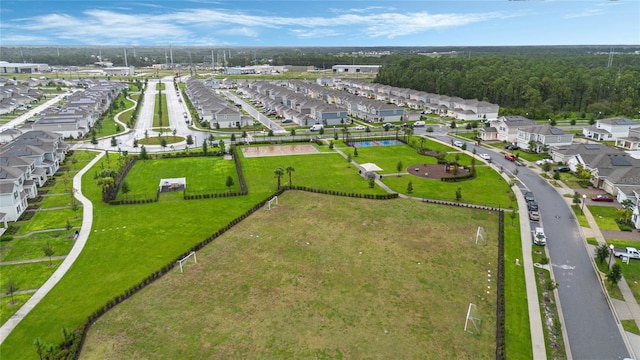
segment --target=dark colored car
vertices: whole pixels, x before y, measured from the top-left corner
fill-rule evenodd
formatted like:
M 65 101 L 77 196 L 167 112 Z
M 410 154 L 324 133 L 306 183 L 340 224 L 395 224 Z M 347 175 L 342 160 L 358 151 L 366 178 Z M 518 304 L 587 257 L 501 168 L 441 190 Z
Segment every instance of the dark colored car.
M 528 191 L 524 193 L 524 197 L 527 203 L 533 201 L 535 201 L 534 194 L 532 192 Z
M 613 202 L 614 200 L 614 198 L 612 196 L 608 195 L 604 195 L 600 194 L 602 195 L 597 195 L 592 197 L 591 199 L 592 201 L 607 202 Z
M 572 170 L 568 167 L 557 167 L 552 170 L 555 172 L 569 172 Z
M 538 206 L 537 202 L 533 201 L 530 201 L 528 204 L 528 210 L 531 211 L 538 211 Z
M 505 146 L 505 149 L 508 150 L 518 150 L 521 148 L 516 145 L 513 144 L 509 144 Z
M 289 119 L 286 119 L 282 120 L 282 123 L 293 123 L 293 120 Z

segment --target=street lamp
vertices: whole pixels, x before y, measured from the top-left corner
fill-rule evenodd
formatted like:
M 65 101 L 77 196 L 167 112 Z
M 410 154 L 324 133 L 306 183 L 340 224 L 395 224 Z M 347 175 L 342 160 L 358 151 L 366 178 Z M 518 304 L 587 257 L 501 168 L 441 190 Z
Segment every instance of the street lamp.
M 611 244 L 609 246 L 610 251 L 609 254 L 609 267 L 611 267 L 611 262 L 614 251 L 614 246 L 615 245 Z
M 581 210 L 584 215 L 584 207 L 586 200 L 587 196 L 588 195 L 584 194 L 582 196 L 582 206 Z

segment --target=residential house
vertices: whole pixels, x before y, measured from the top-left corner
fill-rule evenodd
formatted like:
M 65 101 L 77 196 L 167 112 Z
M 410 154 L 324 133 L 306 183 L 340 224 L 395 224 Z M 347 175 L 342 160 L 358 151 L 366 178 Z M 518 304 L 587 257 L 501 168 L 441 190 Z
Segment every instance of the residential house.
M 602 141 L 609 140 L 615 140 L 621 138 L 628 137 L 630 130 L 636 129 L 640 129 L 640 122 L 621 117 L 610 118 L 597 120 L 595 126 L 586 127 L 583 129 L 583 133 L 586 138 Z
M 524 149 L 528 149 L 535 152 L 547 152 L 551 147 L 564 146 L 570 145 L 573 141 L 573 134 L 567 133 L 558 128 L 545 124 L 543 125 L 539 125 L 520 127 L 517 130 L 516 145 Z
M 633 128 L 635 129 L 630 129 L 628 135 L 624 137 L 620 137 L 616 139 L 615 146 L 619 147 L 633 151 L 640 151 L 640 128 Z
M 496 136 L 497 140 L 506 142 L 513 143 L 517 140 L 518 130 L 520 128 L 536 125 L 536 122 L 525 117 L 519 116 L 503 116 L 498 119 L 489 122 L 490 127 L 494 127 L 496 130 Z M 492 133 L 485 130 L 486 131 L 478 135 L 485 136 Z M 481 137 L 481 140 L 485 141 L 492 140 L 488 138 L 486 139 Z

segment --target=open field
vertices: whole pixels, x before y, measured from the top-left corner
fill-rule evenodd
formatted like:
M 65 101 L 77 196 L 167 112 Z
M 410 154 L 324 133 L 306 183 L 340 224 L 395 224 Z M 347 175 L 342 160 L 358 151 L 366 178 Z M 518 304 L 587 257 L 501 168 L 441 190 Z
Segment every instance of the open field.
M 288 192 L 280 197 L 279 205 L 270 211 L 259 211 L 198 253 L 198 263 L 188 262 L 182 275 L 177 269 L 105 315 L 92 327 L 83 352 L 84 358 L 356 358 L 420 358 L 427 354 L 435 358 L 477 359 L 494 357 L 496 296 L 493 289 L 486 295 L 487 271 L 496 272 L 497 213 L 433 205 L 401 199 L 384 201 L 356 199 L 298 192 Z M 462 332 L 469 302 L 477 303 L 483 318 L 481 336 Z M 478 225 L 486 226 L 490 237 L 489 246 L 475 245 L 474 236 Z M 456 271 L 449 270 L 455 260 Z
M 227 176 L 231 176 L 235 182 L 230 191 L 239 191 L 240 187 L 233 160 L 225 160 L 221 157 L 194 157 L 192 158 L 179 158 L 156 160 L 138 160 L 125 179 L 129 185 L 130 191 L 126 196 L 135 199 L 148 199 L 155 198 L 161 179 L 186 177 L 186 194 L 228 192 L 229 188 L 225 184 Z M 120 191 L 117 200 L 125 199 L 125 194 Z
M 37 356 L 33 347 L 34 338 L 39 337 L 46 343 L 58 343 L 61 339 L 60 328 L 75 329 L 91 314 L 117 295 L 168 263 L 177 255 L 187 250 L 219 229 L 266 197 L 265 193 L 257 193 L 239 197 L 170 202 L 170 206 L 163 202 L 128 206 L 111 206 L 101 202 L 100 189 L 93 178 L 95 170 L 107 165 L 105 157 L 83 177 L 82 192 L 94 203 L 94 215 L 92 233 L 85 248 L 67 274 L 38 305 L 14 330 L 0 346 L 1 357 L 9 359 L 29 359 Z M 117 154 L 110 153 L 111 162 L 117 161 Z
M 242 162 L 243 170 L 247 183 L 248 191 L 253 192 L 258 191 L 266 194 L 275 192 L 277 188 L 277 180 L 274 175 L 274 170 L 280 166 L 283 170 L 290 166 L 296 170 L 291 175 L 291 184 L 298 186 L 304 186 L 319 189 L 370 194 L 385 194 L 386 192 L 378 187 L 372 189 L 368 188 L 368 181 L 360 176 L 355 166 L 349 164 L 339 153 L 323 153 L 308 155 L 284 156 L 274 156 L 258 158 L 245 158 L 238 152 Z M 288 185 L 290 180 L 286 171 L 281 179 L 281 185 Z

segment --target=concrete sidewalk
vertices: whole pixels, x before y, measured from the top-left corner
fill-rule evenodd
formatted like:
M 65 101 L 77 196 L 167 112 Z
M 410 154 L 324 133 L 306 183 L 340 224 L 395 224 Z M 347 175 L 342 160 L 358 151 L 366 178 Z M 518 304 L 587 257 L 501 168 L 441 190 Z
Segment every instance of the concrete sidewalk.
M 74 193 L 76 197 L 83 205 L 83 220 L 79 235 L 73 247 L 62 263 L 52 275 L 18 311 L 4 324 L 0 328 L 0 343 L 2 343 L 20 322 L 48 293 L 63 277 L 78 257 L 86 243 L 92 227 L 93 209 L 91 201 L 84 196 L 81 190 L 82 176 L 96 163 L 104 156 L 104 152 L 101 152 L 79 172 L 74 176 L 73 183 Z
M 623 296 L 624 301 L 610 298 L 605 288 L 604 283 L 605 279 L 604 275 L 599 272 L 595 265 L 595 247 L 585 243 L 587 249 L 592 256 L 593 260 L 594 270 L 600 277 L 602 284 L 602 289 L 617 320 L 618 326 L 631 357 L 637 358 L 636 354 L 640 354 L 640 336 L 626 331 L 622 327 L 620 320 L 635 320 L 637 326 L 640 328 L 640 308 L 627 282 L 624 278 L 617 284 Z M 598 244 L 606 244 L 606 239 L 603 233 L 599 228 L 595 219 L 588 209 L 588 206 L 582 206 L 583 212 L 590 228 L 581 227 L 583 238 L 589 237 L 593 237 L 597 240 Z M 570 188 L 560 181 L 558 181 L 559 187 L 554 187 L 560 195 L 566 195 L 565 200 L 569 206 L 573 205 L 573 200 L 571 196 L 577 191 Z M 542 172 L 538 169 L 536 169 L 538 173 Z M 617 232 L 605 232 L 608 233 L 619 233 Z

